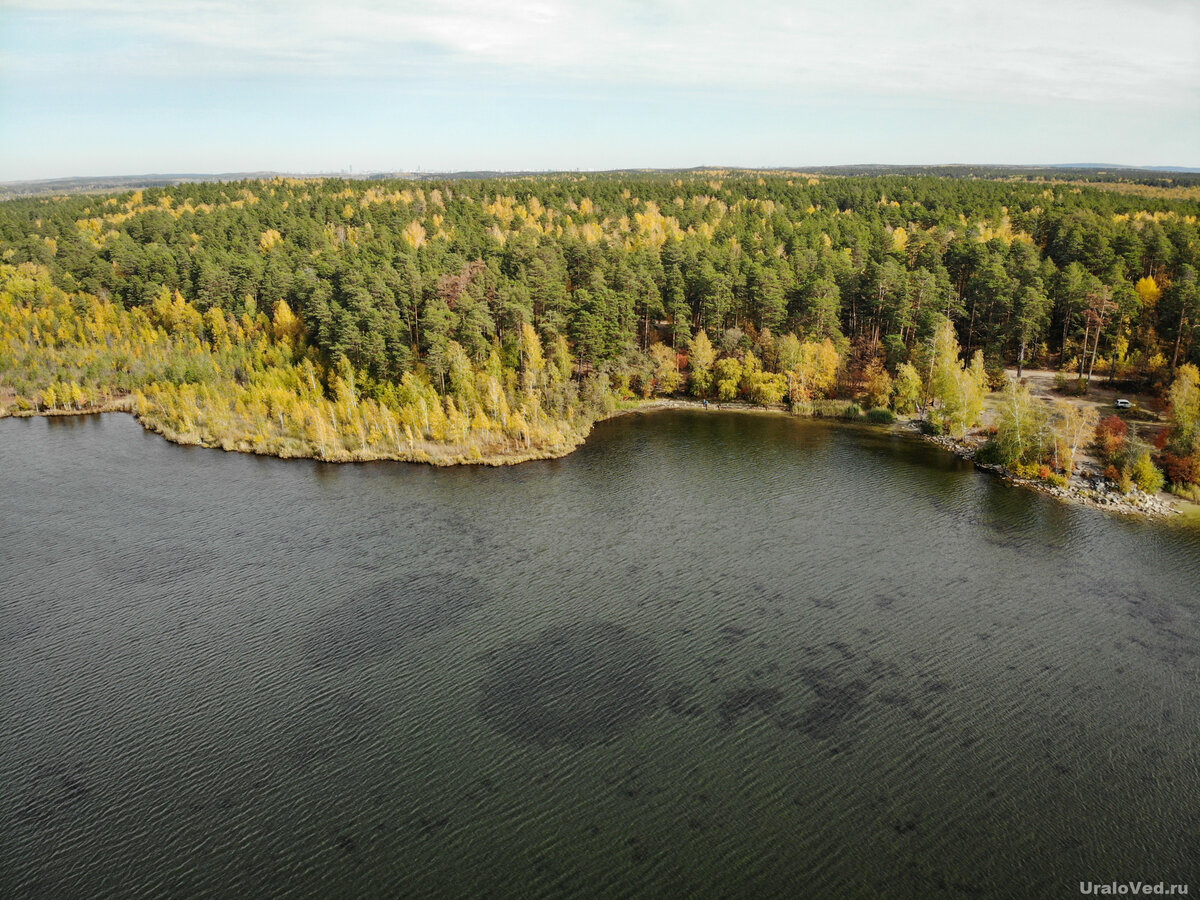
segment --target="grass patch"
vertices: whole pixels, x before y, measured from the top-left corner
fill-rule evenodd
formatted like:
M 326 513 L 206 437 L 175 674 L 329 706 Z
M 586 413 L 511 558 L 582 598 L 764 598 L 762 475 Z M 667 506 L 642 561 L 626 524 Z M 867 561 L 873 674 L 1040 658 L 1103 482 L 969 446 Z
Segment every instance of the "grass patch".
M 884 408 L 872 408 L 865 415 L 865 419 L 868 423 L 875 424 L 888 425 L 893 424 L 896 420 L 896 416 L 891 410 Z

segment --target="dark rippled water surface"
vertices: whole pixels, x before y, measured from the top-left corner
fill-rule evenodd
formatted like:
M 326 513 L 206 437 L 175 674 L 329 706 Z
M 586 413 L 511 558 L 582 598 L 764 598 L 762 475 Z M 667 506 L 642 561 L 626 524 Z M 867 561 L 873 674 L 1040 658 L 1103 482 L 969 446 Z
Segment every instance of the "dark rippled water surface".
M 122 416 L 0 422 L 0 895 L 23 897 L 174 896 L 1074 896 L 1080 881 L 1200 881 L 1200 533 L 1122 520 L 1008 487 L 925 444 L 881 432 L 770 417 L 678 412 L 608 421 L 571 458 L 498 470 L 288 462 L 171 446 Z

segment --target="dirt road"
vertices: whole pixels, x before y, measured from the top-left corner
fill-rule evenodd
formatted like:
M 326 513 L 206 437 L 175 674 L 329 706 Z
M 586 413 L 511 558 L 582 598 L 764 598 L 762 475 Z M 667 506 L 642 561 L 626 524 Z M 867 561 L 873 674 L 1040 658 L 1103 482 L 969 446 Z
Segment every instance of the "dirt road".
M 1094 407 L 1102 419 L 1116 413 L 1131 424 L 1135 424 L 1144 438 L 1151 440 L 1164 427 L 1158 409 L 1162 402 L 1151 394 L 1131 393 L 1111 388 L 1100 378 L 1093 379 L 1086 394 L 1079 396 L 1059 393 L 1055 389 L 1056 372 L 1052 370 L 1024 369 L 1022 378 L 1034 396 L 1047 400 L 1067 400 L 1082 407 Z M 1132 409 L 1126 410 L 1117 409 L 1114 402 L 1118 399 L 1131 400 Z M 1016 378 L 1017 369 L 1011 368 L 1005 370 L 1011 378 Z

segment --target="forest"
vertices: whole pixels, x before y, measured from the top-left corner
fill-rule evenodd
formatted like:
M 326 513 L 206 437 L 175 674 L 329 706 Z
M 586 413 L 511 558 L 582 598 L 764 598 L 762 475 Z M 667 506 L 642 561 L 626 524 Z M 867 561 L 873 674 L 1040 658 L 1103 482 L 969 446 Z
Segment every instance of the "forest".
M 177 440 L 289 456 L 497 462 L 565 453 L 581 441 L 595 420 L 637 400 L 679 394 L 789 408 L 798 413 L 920 413 L 930 430 L 961 431 L 977 423 L 984 393 L 1005 387 L 1005 366 L 1054 368 L 1074 391 L 1096 379 L 1142 386 L 1162 396 L 1173 430 L 1152 456 L 1177 485 L 1199 482 L 1195 433 L 1177 402 L 1200 360 L 1200 195 L 1190 186 L 967 177 L 714 171 L 506 177 L 415 181 L 276 178 L 0 202 L 0 405 L 13 413 L 130 406 L 150 426 Z M 1065 470 L 1049 440 L 1033 454 L 1023 440 L 1013 461 Z

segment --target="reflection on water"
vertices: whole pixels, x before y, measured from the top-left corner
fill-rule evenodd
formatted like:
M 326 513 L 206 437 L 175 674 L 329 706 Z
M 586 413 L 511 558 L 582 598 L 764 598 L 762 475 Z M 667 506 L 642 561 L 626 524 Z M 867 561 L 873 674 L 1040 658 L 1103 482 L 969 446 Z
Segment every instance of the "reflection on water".
M 1119 519 L 1009 487 L 930 445 L 882 430 L 736 414 L 675 412 L 610 420 L 572 457 L 498 470 L 289 462 L 171 446 L 121 415 L 0 422 L 5 488 L 0 495 L 0 785 L 0 887 L 5 895 L 368 895 L 1026 896 L 1074 893 L 1080 880 L 1195 880 L 1200 832 L 1200 532 Z

